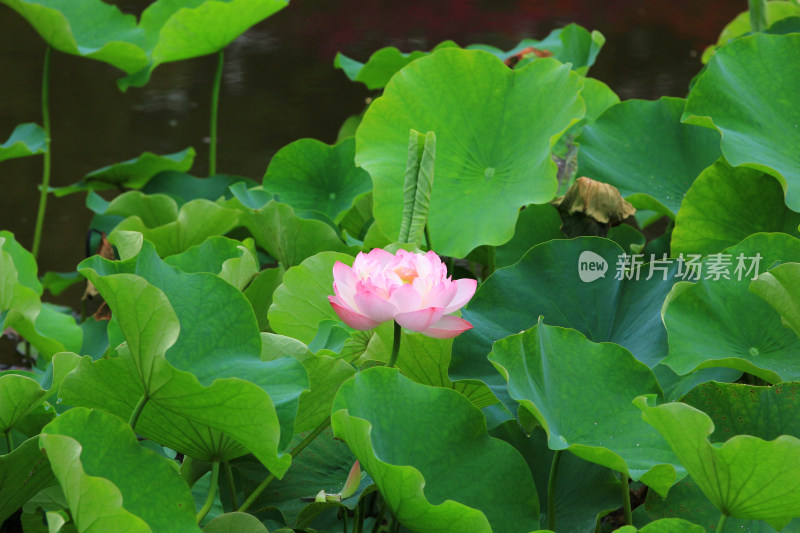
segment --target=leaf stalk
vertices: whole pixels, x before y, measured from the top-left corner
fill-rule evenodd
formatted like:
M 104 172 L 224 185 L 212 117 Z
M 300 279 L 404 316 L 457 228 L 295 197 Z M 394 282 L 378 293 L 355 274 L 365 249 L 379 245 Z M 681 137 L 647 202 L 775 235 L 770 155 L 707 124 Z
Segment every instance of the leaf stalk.
M 716 528 L 715 532 L 718 533 L 722 533 L 723 529 L 724 528 L 727 521 L 728 516 L 723 512 L 721 515 Z
M 145 393 L 139 400 L 134 409 L 129 419 L 129 424 L 134 431 L 136 426 L 136 425 L 141 414 L 145 406 L 149 400 L 149 398 Z
M 235 510 L 238 505 L 236 489 L 232 469 L 229 461 L 224 461 L 223 465 L 227 483 L 229 490 L 229 496 L 231 500 L 231 508 Z
M 628 475 L 623 472 L 621 476 L 622 480 L 622 493 L 625 522 L 626 525 L 633 525 L 632 513 L 631 504 L 629 482 Z
M 767 0 L 748 0 L 749 4 L 749 12 L 751 28 L 753 32 L 764 32 L 767 28 Z
M 220 461 L 212 461 L 211 477 L 208 494 L 203 506 L 196 515 L 196 522 L 198 526 L 208 513 L 213 505 L 216 494 L 216 490 L 218 485 Z
M 218 114 L 219 100 L 222 76 L 224 67 L 224 50 L 218 51 L 218 59 L 212 89 L 210 116 L 209 151 L 209 176 L 216 176 L 217 160 L 217 134 Z
M 331 421 L 329 416 L 316 428 L 303 439 L 290 453 L 292 460 L 312 442 L 330 425 Z M 255 501 L 259 496 L 275 478 L 274 474 L 270 473 L 249 496 L 238 510 L 240 512 L 245 512 Z
M 363 533 L 364 522 L 366 511 L 366 500 L 363 498 L 361 498 L 356 506 L 354 520 L 353 533 Z
M 49 84 L 52 47 L 48 45 L 45 54 L 42 79 L 41 96 L 41 108 L 43 127 L 45 134 L 45 150 L 43 156 L 43 165 L 42 182 L 40 188 L 40 196 L 34 233 L 34 238 L 32 248 L 32 254 L 37 260 L 40 247 L 46 208 L 47 200 L 49 192 L 51 169 L 51 135 L 49 105 Z
M 558 467 L 560 462 L 562 451 L 560 450 L 556 450 L 553 457 L 551 467 L 548 484 L 548 510 L 547 514 L 548 518 L 548 529 L 555 531 L 556 519 L 555 491 Z
M 395 320 L 394 325 L 394 329 L 392 350 L 388 367 L 391 368 L 395 366 L 399 355 L 400 346 L 401 338 L 401 327 Z

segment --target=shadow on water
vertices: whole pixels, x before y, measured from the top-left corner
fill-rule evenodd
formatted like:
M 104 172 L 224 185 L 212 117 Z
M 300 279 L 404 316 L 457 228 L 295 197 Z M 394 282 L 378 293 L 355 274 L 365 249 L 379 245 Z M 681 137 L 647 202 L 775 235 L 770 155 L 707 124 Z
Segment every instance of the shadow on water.
M 657 98 L 664 95 L 685 96 L 689 80 L 700 68 L 699 55 L 706 44 L 713 42 L 726 22 L 746 7 L 746 1 L 676 0 L 671 2 L 567 0 L 528 2 L 521 0 L 366 1 L 360 0 L 312 0 L 295 3 L 247 32 L 227 49 L 220 108 L 218 170 L 260 180 L 272 155 L 282 146 L 305 136 L 333 143 L 339 126 L 349 115 L 359 112 L 370 93 L 331 66 L 338 49 L 362 61 L 381 46 L 394 45 L 404 51 L 429 48 L 447 38 L 464 45 L 481 41 L 508 49 L 524 37 L 542 38 L 552 29 L 573 22 L 601 31 L 608 40 L 590 74 L 609 84 L 623 98 Z M 207 172 L 208 105 L 215 58 L 211 56 L 159 66 L 147 87 L 122 93 L 116 88 L 117 70 L 102 63 L 55 52 L 52 59 L 51 98 L 53 186 L 62 186 L 79 180 L 91 170 L 150 151 L 167 154 L 193 145 L 199 152 L 192 173 L 201 176 Z M 41 122 L 39 106 L 42 61 L 45 48 L 41 39 L 19 15 L 0 5 L 0 139 L 5 139 L 17 123 Z M 39 271 L 72 271 L 84 255 L 84 241 L 90 217 L 82 194 L 49 200 Z M 4 162 L 0 166 L 0 228 L 12 231 L 26 248 L 32 242 L 42 158 L 34 157 Z M 124 12 L 139 14 L 149 1 L 116 1 Z M 76 307 L 81 290 L 76 287 L 58 300 Z

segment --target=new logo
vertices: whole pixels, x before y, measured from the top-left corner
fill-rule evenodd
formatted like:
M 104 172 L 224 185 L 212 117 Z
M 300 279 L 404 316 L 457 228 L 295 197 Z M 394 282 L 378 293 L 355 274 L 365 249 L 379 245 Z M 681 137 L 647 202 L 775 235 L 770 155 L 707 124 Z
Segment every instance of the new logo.
M 580 279 L 584 282 L 592 282 L 599 278 L 605 277 L 608 269 L 608 263 L 603 257 L 591 251 L 585 251 L 580 254 L 578 261 L 578 271 Z

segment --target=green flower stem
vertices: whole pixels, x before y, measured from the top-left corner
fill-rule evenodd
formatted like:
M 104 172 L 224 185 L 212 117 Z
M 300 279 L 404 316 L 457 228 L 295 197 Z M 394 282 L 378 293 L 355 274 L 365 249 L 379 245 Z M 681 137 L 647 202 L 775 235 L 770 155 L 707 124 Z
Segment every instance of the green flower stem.
M 224 461 L 223 464 L 225 474 L 227 483 L 229 488 L 229 496 L 231 500 L 231 508 L 235 510 L 238 505 L 236 489 L 232 469 L 229 461 Z
M 378 514 L 376 518 L 375 522 L 371 531 L 371 533 L 376 533 L 380 530 L 381 524 L 383 520 L 383 517 L 387 508 L 387 504 L 385 500 L 381 496 L 381 503 Z
M 346 508 L 340 508 L 339 514 L 343 523 L 343 533 L 348 533 L 348 516 Z
M 397 361 L 399 354 L 401 338 L 401 326 L 396 322 L 394 322 L 394 330 L 392 350 L 390 360 L 388 365 L 390 368 L 394 367 Z
M 41 107 L 43 126 L 45 133 L 45 150 L 43 156 L 43 170 L 39 204 L 37 213 L 32 250 L 32 255 L 37 259 L 40 247 L 46 208 L 46 205 L 49 192 L 51 168 L 51 151 L 50 153 L 51 137 L 49 107 L 49 87 L 50 67 L 52 48 L 47 45 L 45 55 L 42 79 L 41 98 Z
M 316 428 L 301 441 L 290 453 L 292 460 L 321 434 L 331 423 L 330 417 L 328 417 Z M 249 496 L 238 510 L 240 512 L 245 512 L 255 501 L 258 497 L 275 478 L 274 474 L 270 474 Z
M 494 246 L 487 246 L 487 262 L 486 269 L 483 276 L 484 281 L 493 274 L 496 268 L 496 250 Z
M 400 523 L 394 515 L 392 515 L 392 519 L 391 524 L 389 529 L 390 533 L 396 533 L 399 531 Z
M 11 431 L 10 429 L 5 432 L 5 436 L 7 445 L 7 453 L 11 453 L 13 451 L 14 447 L 13 436 L 11 435 Z
M 725 526 L 728 516 L 724 513 L 722 513 L 719 520 L 716 528 L 715 533 L 722 533 L 723 529 Z
M 134 431 L 142 411 L 149 399 L 149 398 L 145 393 L 139 400 L 132 413 L 129 420 L 129 424 Z
M 358 503 L 355 510 L 354 522 L 353 533 L 363 533 L 364 522 L 366 511 L 366 498 L 361 498 Z
M 428 249 L 429 250 L 433 250 L 433 246 L 431 240 L 428 227 L 427 223 L 424 227 L 424 235 Z
M 767 0 L 749 0 L 749 11 L 751 28 L 753 32 L 764 32 L 767 28 Z
M 194 460 L 191 456 L 184 455 L 183 460 L 181 464 L 180 470 L 180 474 L 185 480 L 189 476 L 193 468 L 193 464 Z M 188 484 L 188 478 L 187 481 Z
M 622 482 L 622 494 L 624 511 L 625 521 L 625 525 L 633 525 L 629 483 L 628 474 L 621 474 Z
M 219 478 L 219 469 L 220 465 L 219 461 L 212 461 L 211 478 L 207 497 L 204 504 L 196 516 L 196 523 L 200 524 L 210 510 L 213 505 Z
M 224 50 L 218 51 L 218 60 L 213 83 L 211 103 L 210 127 L 209 162 L 209 176 L 216 175 L 217 143 L 217 125 L 219 98 L 224 62 Z
M 600 515 L 598 513 L 596 520 L 595 533 L 601 533 L 602 531 L 602 519 Z
M 552 461 L 548 484 L 548 529 L 555 531 L 556 517 L 555 488 L 558 468 L 562 452 L 561 450 L 556 450 L 554 454 Z

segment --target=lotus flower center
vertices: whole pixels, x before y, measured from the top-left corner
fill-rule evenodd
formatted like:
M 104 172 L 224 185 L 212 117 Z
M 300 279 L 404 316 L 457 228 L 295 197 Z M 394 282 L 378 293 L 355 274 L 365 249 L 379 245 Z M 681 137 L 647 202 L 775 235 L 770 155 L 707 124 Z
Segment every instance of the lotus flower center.
M 411 284 L 418 276 L 416 269 L 400 266 L 393 270 L 394 273 L 397 274 L 404 284 Z

